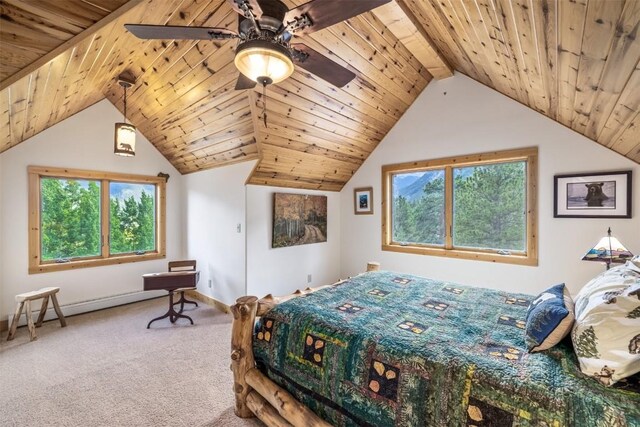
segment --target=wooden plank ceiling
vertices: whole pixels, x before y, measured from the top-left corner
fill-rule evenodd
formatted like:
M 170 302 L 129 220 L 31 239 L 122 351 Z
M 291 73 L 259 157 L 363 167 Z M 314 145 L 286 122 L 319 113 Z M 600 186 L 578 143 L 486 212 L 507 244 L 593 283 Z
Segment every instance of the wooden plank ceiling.
M 0 5 L 0 80 L 3 80 L 17 72 L 79 33 L 88 28 L 124 4 L 128 0 L 4 0 Z
M 433 40 L 437 48 L 456 69 L 481 82 L 635 161 L 640 163 L 640 0 L 402 0 L 403 7 L 409 8 Z
M 13 50 L 35 44 L 22 28 L 34 20 L 49 28 L 65 27 L 69 34 L 55 42 L 62 45 L 42 56 L 54 43 L 29 55 L 30 65 L 13 63 L 0 82 L 0 153 L 106 97 L 122 112 L 122 90 L 116 83 L 117 76 L 126 70 L 138 79 L 128 94 L 128 118 L 182 174 L 259 158 L 249 183 L 339 191 L 434 76 L 443 79 L 456 69 L 640 163 L 640 38 L 636 37 L 640 21 L 640 0 L 591 0 L 561 1 L 541 0 L 398 0 L 375 10 L 301 38 L 309 46 L 352 70 L 357 78 L 340 90 L 299 68 L 288 80 L 267 89 L 268 127 L 261 119 L 264 100 L 259 90 L 234 91 L 237 74 L 233 61 L 236 42 L 142 41 L 127 33 L 122 24 L 135 23 L 237 27 L 237 16 L 225 0 L 129 0 L 66 0 L 42 2 L 48 12 L 38 15 L 28 0 L 0 0 L 3 13 L 21 7 L 33 15 L 21 22 L 11 13 L 13 27 L 0 30 L 2 55 L 7 41 Z M 52 4 L 62 10 L 59 19 L 51 19 Z M 101 20 L 87 29 L 78 23 Z M 285 0 L 290 8 L 306 1 Z M 68 22 L 77 23 L 73 33 Z

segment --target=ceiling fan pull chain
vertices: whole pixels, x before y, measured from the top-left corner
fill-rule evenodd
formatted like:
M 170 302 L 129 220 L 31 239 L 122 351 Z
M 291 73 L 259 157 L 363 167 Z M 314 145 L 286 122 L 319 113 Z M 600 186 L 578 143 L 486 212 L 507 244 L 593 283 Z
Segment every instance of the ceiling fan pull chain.
M 267 103 L 266 90 L 267 84 L 265 83 L 267 82 L 263 83 L 263 119 L 265 127 L 265 128 L 269 127 L 267 125 Z

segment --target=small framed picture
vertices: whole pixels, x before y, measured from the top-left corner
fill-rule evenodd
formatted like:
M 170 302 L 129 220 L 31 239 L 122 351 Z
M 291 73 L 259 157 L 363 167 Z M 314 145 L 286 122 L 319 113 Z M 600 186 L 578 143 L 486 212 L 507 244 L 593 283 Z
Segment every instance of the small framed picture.
M 554 217 L 577 218 L 631 218 L 632 172 L 628 171 L 621 171 L 558 175 L 554 176 Z
M 365 188 L 358 188 L 354 189 L 354 212 L 356 215 L 361 214 L 373 214 L 373 191 L 372 187 L 367 187 Z

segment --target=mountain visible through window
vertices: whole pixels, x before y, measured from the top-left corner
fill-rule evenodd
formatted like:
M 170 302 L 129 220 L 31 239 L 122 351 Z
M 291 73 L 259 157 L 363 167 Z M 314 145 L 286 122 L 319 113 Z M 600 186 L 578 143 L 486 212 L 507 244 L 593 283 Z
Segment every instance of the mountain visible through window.
M 445 223 L 444 219 L 445 211 L 444 169 L 412 173 L 402 173 L 393 175 L 393 240 L 402 244 L 413 243 L 440 245 L 444 245 L 445 231 Z
M 382 166 L 382 181 L 384 202 L 382 212 L 382 250 L 526 265 L 537 265 L 537 148 L 518 149 Z

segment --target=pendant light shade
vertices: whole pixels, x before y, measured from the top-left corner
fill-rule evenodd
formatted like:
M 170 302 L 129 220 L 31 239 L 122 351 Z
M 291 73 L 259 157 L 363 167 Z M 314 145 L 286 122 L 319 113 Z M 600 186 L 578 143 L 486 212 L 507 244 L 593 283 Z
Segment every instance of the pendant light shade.
M 132 124 L 126 123 L 127 101 L 127 90 L 134 82 L 132 78 L 120 74 L 118 82 L 123 88 L 124 92 L 124 121 L 122 122 L 115 123 L 114 152 L 116 155 L 127 156 L 135 156 L 136 132 L 136 128 Z
M 264 84 L 266 80 L 268 84 L 276 84 L 288 78 L 294 72 L 294 66 L 290 54 L 287 49 L 276 43 L 264 40 L 252 40 L 241 44 L 238 48 L 234 61 L 237 68 L 242 74 L 254 81 Z
M 135 146 L 136 128 L 128 123 L 120 122 L 115 124 L 115 140 L 114 153 L 123 156 L 135 156 Z

